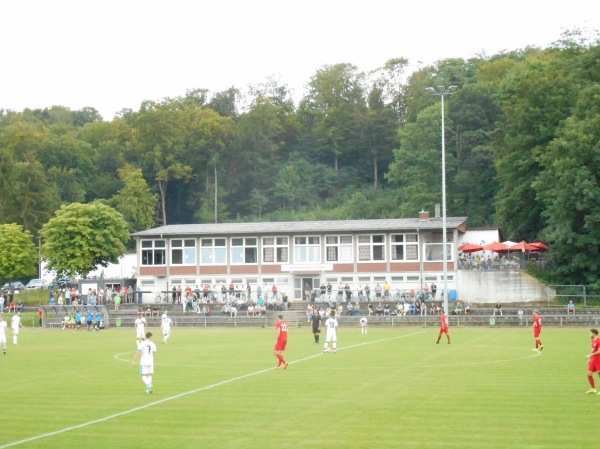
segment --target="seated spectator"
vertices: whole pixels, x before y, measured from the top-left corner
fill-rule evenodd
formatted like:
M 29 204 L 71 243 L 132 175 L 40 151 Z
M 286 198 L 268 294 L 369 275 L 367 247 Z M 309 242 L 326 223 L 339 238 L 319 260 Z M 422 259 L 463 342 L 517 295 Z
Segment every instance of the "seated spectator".
M 460 301 L 457 301 L 455 307 L 455 313 L 456 315 L 460 315 L 463 311 L 463 309 L 462 305 Z
M 574 315 L 575 311 L 575 306 L 572 300 L 570 300 L 568 305 L 567 308 L 567 314 L 570 315 Z
M 16 311 L 16 303 L 13 301 L 12 300 L 9 304 L 9 313 L 15 313 Z
M 22 312 L 23 310 L 23 306 L 24 308 L 23 302 L 20 300 L 19 300 L 16 306 L 16 311 L 18 312 Z
M 497 302 L 494 309 L 493 313 L 494 317 L 496 314 L 500 314 L 498 315 L 502 316 L 502 307 L 500 303 L 501 302 Z
M 465 303 L 464 308 L 464 313 L 465 315 L 469 313 L 470 311 L 470 305 L 469 303 Z
M 145 316 L 150 317 L 152 316 L 152 310 L 151 306 L 148 306 L 148 307 L 144 313 Z
M 384 309 L 381 303 L 378 303 L 377 307 L 375 309 L 375 314 L 378 315 L 383 315 L 384 311 Z
M 371 316 L 374 312 L 372 303 L 369 302 L 367 308 L 368 312 L 368 316 Z

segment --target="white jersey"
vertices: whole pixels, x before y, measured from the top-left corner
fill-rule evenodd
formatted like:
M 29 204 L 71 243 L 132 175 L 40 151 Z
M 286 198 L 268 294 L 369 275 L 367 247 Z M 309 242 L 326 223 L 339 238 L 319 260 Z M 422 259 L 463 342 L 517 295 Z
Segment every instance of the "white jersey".
M 6 331 L 8 326 L 6 322 L 7 321 L 2 320 L 1 322 L 0 320 L 0 343 L 4 345 L 5 345 L 6 341 Z
M 150 340 L 144 340 L 140 345 L 138 350 L 141 352 L 140 366 L 154 366 L 154 356 L 157 350 L 156 346 L 154 342 Z
M 362 317 L 360 320 L 361 327 L 362 326 L 366 326 L 367 324 L 367 319 L 366 317 Z
M 337 340 L 337 332 L 338 322 L 336 318 L 331 318 L 331 317 L 326 320 L 325 325 L 327 331 L 326 332 L 326 342 L 330 342 L 331 341 L 336 342 Z
M 135 320 L 136 338 L 141 339 L 145 338 L 145 326 L 147 323 L 145 318 L 144 317 L 140 317 Z
M 172 320 L 165 314 L 163 314 L 162 317 L 161 327 L 163 332 L 163 335 L 169 335 L 171 331 L 172 324 Z
M 11 320 L 11 327 L 14 334 L 18 334 L 20 325 L 20 321 L 21 319 L 19 315 L 14 315 Z

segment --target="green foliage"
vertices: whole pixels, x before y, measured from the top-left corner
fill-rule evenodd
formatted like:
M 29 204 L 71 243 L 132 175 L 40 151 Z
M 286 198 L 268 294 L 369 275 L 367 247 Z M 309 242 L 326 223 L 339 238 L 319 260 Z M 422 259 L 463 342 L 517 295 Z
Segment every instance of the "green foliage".
M 109 201 L 109 205 L 115 208 L 123 217 L 127 223 L 130 232 L 134 232 L 150 228 L 154 226 L 158 199 L 157 195 L 152 193 L 142 175 L 142 171 L 130 165 L 127 165 L 119 170 L 119 176 L 125 186 Z
M 106 266 L 110 263 L 117 263 L 119 258 L 126 249 L 125 245 L 129 238 L 128 227 L 123 217 L 120 213 L 108 206 L 99 202 L 95 202 L 87 204 L 73 203 L 67 206 L 63 206 L 57 211 L 55 216 L 42 228 L 41 233 L 44 241 L 43 250 L 48 269 L 54 270 L 59 274 L 77 275 L 84 276 L 98 265 Z
M 427 94 L 425 87 L 457 85 L 457 93 L 445 98 L 447 207 L 448 215 L 469 217 L 469 226 L 498 226 L 509 240 L 544 240 L 552 246 L 548 277 L 560 282 L 600 284 L 600 267 L 596 266 L 600 237 L 596 231 L 596 133 L 598 110 L 588 100 L 597 96 L 592 88 L 600 83 L 600 48 L 598 36 L 572 29 L 547 49 L 530 47 L 467 60 L 451 57 L 406 74 L 409 63 L 404 57 L 390 58 L 373 73 L 364 73 L 349 63 L 322 66 L 311 78 L 297 109 L 289 87 L 272 78 L 249 88 L 246 96 L 234 86 L 216 94 L 202 88 L 189 89 L 184 96 L 142 103 L 139 111 L 124 110 L 110 122 L 102 120 L 93 107 L 75 111 L 59 106 L 43 109 L 27 109 L 21 113 L 3 111 L 0 117 L 0 222 L 18 224 L 35 236 L 61 205 L 99 200 L 109 202 L 123 212 L 132 231 L 159 224 L 261 220 L 377 218 L 388 216 L 414 217 L 422 208 L 430 211 L 441 201 L 440 99 Z M 118 175 L 124 170 L 136 174 L 126 182 Z M 158 213 L 150 214 L 156 193 L 159 199 Z
M 38 250 L 30 232 L 26 230 L 20 225 L 14 224 L 0 224 L 0 283 L 17 280 L 36 275 L 38 268 Z

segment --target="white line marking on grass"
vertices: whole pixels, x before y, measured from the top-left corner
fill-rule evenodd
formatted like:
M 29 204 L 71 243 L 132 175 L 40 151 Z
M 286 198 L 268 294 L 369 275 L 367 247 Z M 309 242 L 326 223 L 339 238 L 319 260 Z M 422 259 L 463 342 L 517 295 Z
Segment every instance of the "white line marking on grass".
M 222 386 L 237 381 L 275 370 L 276 368 L 271 367 L 236 377 L 219 382 L 182 393 L 114 414 L 101 418 L 76 425 L 9 443 L 0 446 L 0 449 L 12 447 L 75 430 L 111 420 L 126 415 L 158 405 L 190 395 Z M 377 340 L 365 342 L 338 349 L 340 351 L 371 344 L 417 335 L 425 332 L 425 331 Z M 320 352 L 295 361 L 289 362 L 290 365 L 312 359 L 324 354 Z M 129 362 L 130 361 L 119 357 L 126 353 L 121 353 L 114 356 L 117 360 Z

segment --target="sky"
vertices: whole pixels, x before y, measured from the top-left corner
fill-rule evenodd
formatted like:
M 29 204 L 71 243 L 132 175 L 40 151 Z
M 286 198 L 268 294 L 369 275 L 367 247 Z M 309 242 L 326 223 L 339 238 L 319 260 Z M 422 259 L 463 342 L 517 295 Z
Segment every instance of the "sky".
M 466 58 L 533 46 L 544 47 L 560 38 L 563 31 L 577 28 L 600 30 L 600 0 L 529 0 L 494 2 L 466 0 L 443 1 L 345 0 L 213 0 L 0 0 L 0 109 L 44 108 L 59 105 L 75 110 L 93 106 L 107 121 L 124 108 L 137 111 L 143 101 L 184 96 L 188 90 L 203 88 L 214 94 L 234 86 L 243 90 L 273 77 L 292 89 L 295 99 L 301 98 L 311 77 L 326 64 L 351 63 L 364 72 L 378 68 L 391 58 L 408 58 L 411 70 L 447 58 Z

